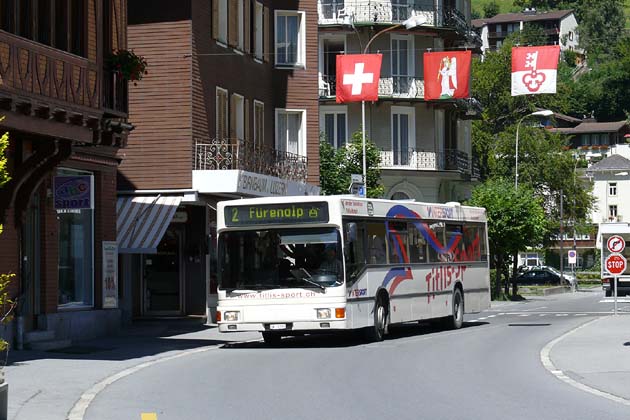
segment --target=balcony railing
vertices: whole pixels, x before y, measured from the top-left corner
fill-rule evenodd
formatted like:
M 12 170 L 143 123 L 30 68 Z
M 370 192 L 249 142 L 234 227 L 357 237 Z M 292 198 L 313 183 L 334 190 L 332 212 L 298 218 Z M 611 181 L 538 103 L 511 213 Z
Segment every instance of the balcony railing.
M 390 97 L 424 99 L 424 81 L 422 78 L 409 76 L 390 76 L 380 78 L 378 90 L 379 97 Z M 336 96 L 336 76 L 328 75 L 322 75 L 320 81 L 319 94 L 321 98 L 328 98 Z
M 214 139 L 210 140 L 195 141 L 194 170 L 233 170 L 237 169 L 299 182 L 306 182 L 307 172 L 307 157 L 264 146 L 255 145 L 251 141 L 236 139 Z
M 470 26 L 461 12 L 454 8 L 437 6 L 433 0 L 417 0 L 401 2 L 394 0 L 390 1 L 374 0 L 319 0 L 318 4 L 319 16 L 319 25 L 336 25 L 351 24 L 358 25 L 391 24 L 400 24 L 412 16 L 420 16 L 425 19 L 423 26 L 443 27 L 458 30 L 464 33 L 470 30 Z
M 128 113 L 128 82 L 120 77 L 114 72 L 104 71 L 103 86 L 103 107 L 117 113 Z
M 96 63 L 80 57 L 16 36 L 4 31 L 0 31 L 0 75 L 2 79 L 0 90 L 7 90 L 15 94 L 41 98 L 41 102 L 55 102 L 62 106 L 66 104 L 78 107 L 101 108 L 99 70 Z
M 386 169 L 399 169 L 441 171 L 456 171 L 463 174 L 471 174 L 471 163 L 467 154 L 458 150 L 448 149 L 442 152 L 426 151 L 420 151 L 413 149 L 398 151 L 381 151 L 381 168 Z

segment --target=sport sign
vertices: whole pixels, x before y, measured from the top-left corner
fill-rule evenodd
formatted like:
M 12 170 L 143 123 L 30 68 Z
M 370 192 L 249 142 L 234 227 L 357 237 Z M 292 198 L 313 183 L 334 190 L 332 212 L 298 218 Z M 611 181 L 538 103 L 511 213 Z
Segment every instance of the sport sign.
M 607 241 L 607 249 L 612 253 L 620 253 L 624 250 L 625 246 L 625 240 L 619 235 L 612 235 Z
M 610 254 L 605 260 L 604 267 L 607 272 L 615 276 L 623 273 L 626 269 L 627 263 L 626 258 L 619 254 Z

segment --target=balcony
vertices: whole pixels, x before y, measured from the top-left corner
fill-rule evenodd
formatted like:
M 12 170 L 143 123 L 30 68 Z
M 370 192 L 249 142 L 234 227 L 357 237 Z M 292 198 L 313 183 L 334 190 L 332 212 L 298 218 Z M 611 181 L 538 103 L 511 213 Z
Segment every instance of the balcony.
M 408 149 L 404 151 L 381 151 L 381 169 L 423 170 L 432 171 L 455 171 L 461 174 L 467 174 L 472 176 L 471 171 L 471 167 L 476 167 L 477 177 L 478 175 L 478 165 L 474 165 L 466 153 L 452 149 L 447 149 L 443 152 L 425 151 L 418 151 L 414 149 Z
M 103 106 L 110 114 L 123 116 L 128 113 L 128 82 L 122 78 L 118 77 L 116 73 L 108 71 L 103 71 Z
M 264 146 L 254 145 L 252 141 L 236 139 L 214 139 L 208 140 L 196 141 L 194 152 L 194 170 L 242 170 L 275 177 L 282 179 L 304 183 L 307 177 L 307 157 Z
M 424 99 L 424 79 L 418 77 L 406 76 L 387 76 L 379 79 L 379 85 L 378 90 L 380 98 L 393 98 L 416 99 Z M 319 94 L 320 98 L 332 98 L 336 96 L 336 76 L 330 75 L 321 75 L 319 85 Z
M 16 36 L 4 31 L 0 31 L 0 75 L 2 79 L 0 91 L 6 95 L 32 98 L 31 104 L 52 113 L 57 108 L 70 108 L 77 112 L 89 112 L 101 108 L 100 95 L 100 72 L 96 63 L 75 55 L 59 50 Z
M 344 1 L 334 0 L 319 0 L 318 5 L 319 18 L 318 24 L 323 26 L 328 25 L 349 25 L 400 24 L 412 16 L 422 16 L 425 21 L 424 26 L 453 29 L 462 33 L 470 32 L 470 26 L 461 12 L 455 8 L 438 6 L 431 0 L 418 0 L 405 2 L 372 0 L 348 0 Z

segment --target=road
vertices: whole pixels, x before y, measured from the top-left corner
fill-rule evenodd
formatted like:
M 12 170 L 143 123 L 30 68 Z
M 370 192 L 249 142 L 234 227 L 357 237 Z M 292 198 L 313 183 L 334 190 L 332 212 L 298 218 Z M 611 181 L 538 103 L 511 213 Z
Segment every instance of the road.
M 86 412 L 85 420 L 120 419 L 140 419 L 142 413 L 158 420 L 193 419 L 449 419 L 519 420 L 540 419 L 602 420 L 628 418 L 628 407 L 575 389 L 560 381 L 544 368 L 540 359 L 540 350 L 551 340 L 596 317 L 611 313 L 613 304 L 598 291 L 533 298 L 523 302 L 499 303 L 483 313 L 467 316 L 464 329 L 454 331 L 441 331 L 425 324 L 395 328 L 384 342 L 368 344 L 353 336 L 305 337 L 284 339 L 281 346 L 270 348 L 260 341 L 235 342 L 210 351 L 176 359 L 140 370 L 115 382 L 99 393 Z M 630 311 L 630 303 L 620 303 L 620 308 Z

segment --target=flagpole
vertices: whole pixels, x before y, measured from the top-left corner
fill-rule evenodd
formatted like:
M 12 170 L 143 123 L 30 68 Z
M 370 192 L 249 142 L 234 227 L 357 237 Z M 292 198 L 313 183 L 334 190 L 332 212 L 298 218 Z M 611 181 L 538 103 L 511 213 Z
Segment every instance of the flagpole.
M 362 104 L 362 171 L 364 187 L 367 196 L 367 181 L 366 160 L 366 137 L 365 130 L 366 132 L 365 123 L 365 102 L 363 99 Z

